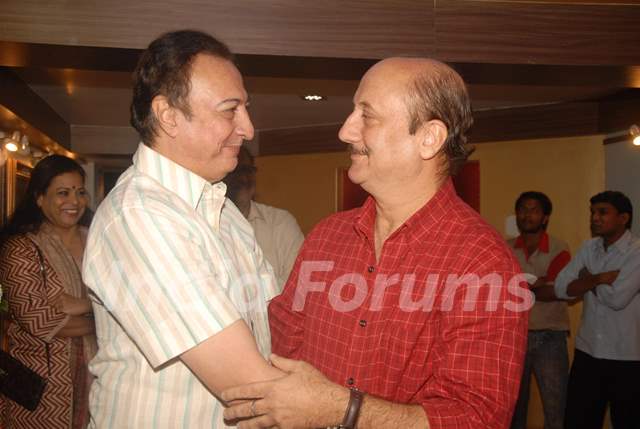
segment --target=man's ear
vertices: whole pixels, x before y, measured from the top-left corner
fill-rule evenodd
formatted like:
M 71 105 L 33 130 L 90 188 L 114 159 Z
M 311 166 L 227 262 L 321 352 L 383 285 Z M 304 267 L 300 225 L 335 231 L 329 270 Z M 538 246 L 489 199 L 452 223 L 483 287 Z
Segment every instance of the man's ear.
M 420 151 L 422 158 L 426 160 L 431 159 L 437 155 L 447 139 L 448 133 L 447 126 L 440 120 L 435 119 L 425 122 L 418 132 L 420 139 Z
M 170 105 L 167 98 L 163 95 L 158 95 L 152 100 L 151 107 L 152 111 L 161 130 L 171 138 L 175 138 L 177 134 L 177 109 Z
M 628 224 L 630 217 L 629 213 L 624 212 L 626 213 L 621 213 L 620 215 L 622 223 L 626 226 Z

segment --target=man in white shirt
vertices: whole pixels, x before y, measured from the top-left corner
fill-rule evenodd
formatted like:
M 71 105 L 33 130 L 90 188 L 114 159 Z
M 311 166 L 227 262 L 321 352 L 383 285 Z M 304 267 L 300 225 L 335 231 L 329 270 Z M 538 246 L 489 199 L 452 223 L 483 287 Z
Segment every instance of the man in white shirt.
M 640 241 L 629 232 L 633 215 L 631 202 L 623 193 L 607 190 L 591 198 L 591 233 L 595 237 L 585 242 L 575 256 L 556 278 L 555 293 L 559 298 L 570 299 L 584 297 L 582 320 L 576 339 L 576 349 L 569 379 L 565 427 L 578 429 L 602 428 L 606 406 L 610 406 L 612 423 L 616 429 L 637 428 L 640 423 L 640 408 L 638 404 L 640 393 Z
M 233 201 L 241 212 L 253 227 L 258 242 L 267 260 L 273 267 L 278 283 L 279 290 L 281 290 L 289 276 L 300 248 L 304 240 L 304 236 L 294 216 L 286 210 L 263 204 L 254 201 L 256 190 L 256 169 L 254 159 L 248 149 L 243 146 L 238 155 L 238 164 L 235 170 L 227 175 L 224 180 L 227 186 L 227 197 Z
M 268 364 L 270 341 L 266 304 L 277 292 L 272 271 L 256 243 L 251 226 L 233 204 L 227 202 L 222 178 L 236 167 L 238 151 L 244 140 L 253 138 L 254 130 L 247 111 L 247 95 L 241 76 L 227 47 L 207 34 L 195 31 L 170 32 L 153 41 L 142 55 L 134 75 L 131 121 L 142 139 L 130 166 L 98 209 L 89 234 L 82 273 L 92 295 L 100 351 L 89 366 L 96 378 L 90 394 L 91 428 L 224 428 L 223 405 L 214 396 L 230 386 L 276 378 L 282 373 Z

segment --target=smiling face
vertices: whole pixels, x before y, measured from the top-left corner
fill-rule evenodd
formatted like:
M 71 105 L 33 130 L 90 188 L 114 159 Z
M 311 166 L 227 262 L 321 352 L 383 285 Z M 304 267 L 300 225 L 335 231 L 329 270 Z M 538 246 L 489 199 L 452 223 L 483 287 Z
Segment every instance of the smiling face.
M 191 67 L 190 90 L 188 98 L 191 113 L 189 117 L 174 107 L 170 133 L 173 139 L 168 146 L 160 147 L 159 151 L 177 163 L 211 182 L 218 181 L 236 167 L 238 151 L 244 140 L 253 139 L 254 129 L 247 111 L 248 98 L 241 75 L 235 66 L 228 60 L 204 54 L 198 54 Z
M 36 201 L 38 206 L 42 211 L 46 219 L 54 228 L 67 229 L 75 227 L 84 213 L 88 203 L 88 195 L 84 186 L 84 182 L 82 176 L 76 172 L 69 172 L 55 176 L 52 180 L 45 193 L 37 197 Z
M 411 76 L 398 61 L 383 61 L 370 69 L 363 78 L 354 97 L 354 108 L 339 132 L 339 139 L 350 145 L 351 163 L 348 174 L 351 181 L 362 186 L 367 191 L 374 194 L 382 188 L 389 187 L 401 189 L 403 184 L 420 174 L 423 164 L 423 157 L 420 152 L 419 140 L 423 136 L 419 133 L 409 134 L 409 114 L 406 102 L 407 90 Z

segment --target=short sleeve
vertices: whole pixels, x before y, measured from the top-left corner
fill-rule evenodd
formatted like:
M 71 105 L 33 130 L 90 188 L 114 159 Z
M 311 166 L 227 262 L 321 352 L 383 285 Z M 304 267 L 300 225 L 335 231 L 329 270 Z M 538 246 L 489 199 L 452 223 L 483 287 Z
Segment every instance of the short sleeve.
M 121 215 L 100 232 L 90 235 L 83 273 L 86 282 L 105 309 L 111 313 L 153 366 L 157 367 L 176 357 L 217 333 L 241 317 L 228 295 L 222 273 L 216 272 L 210 258 L 223 258 L 220 254 L 213 254 L 205 247 L 201 232 L 191 223 L 183 219 L 169 218 L 166 213 L 147 207 L 126 208 Z

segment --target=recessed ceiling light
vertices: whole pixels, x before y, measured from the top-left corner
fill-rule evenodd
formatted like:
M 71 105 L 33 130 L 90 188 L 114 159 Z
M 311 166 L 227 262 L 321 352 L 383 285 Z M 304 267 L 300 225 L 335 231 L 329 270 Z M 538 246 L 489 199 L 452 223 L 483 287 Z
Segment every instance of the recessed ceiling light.
M 312 102 L 326 100 L 326 97 L 322 96 L 323 95 L 311 94 L 306 94 L 308 95 L 301 96 L 304 100 Z

